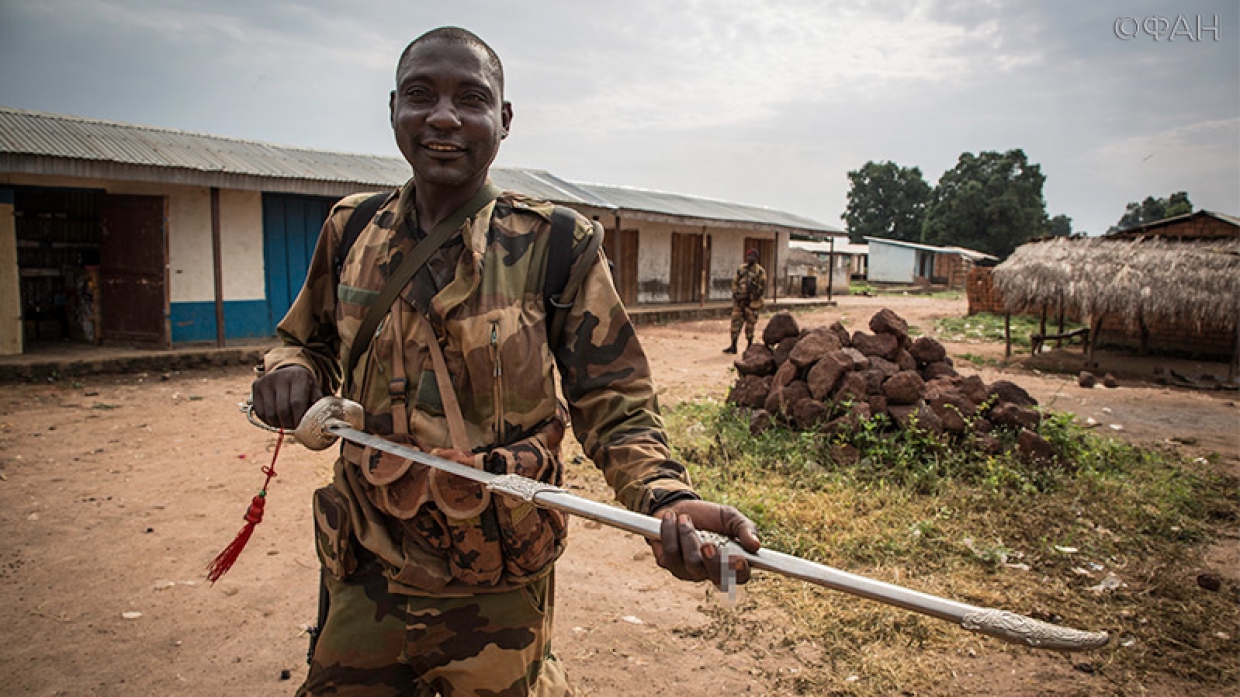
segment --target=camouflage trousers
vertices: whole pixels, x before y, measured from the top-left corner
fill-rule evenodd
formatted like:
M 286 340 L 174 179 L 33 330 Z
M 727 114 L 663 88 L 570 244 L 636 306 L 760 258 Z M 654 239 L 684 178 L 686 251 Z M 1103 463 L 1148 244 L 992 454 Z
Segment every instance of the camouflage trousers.
M 732 307 L 730 333 L 733 338 L 738 337 L 743 326 L 746 338 L 752 342 L 755 333 L 755 329 L 758 318 L 758 310 L 747 304 L 738 303 L 734 303 Z
M 553 574 L 514 591 L 457 598 L 407 596 L 388 593 L 386 580 L 373 560 L 343 582 L 327 575 L 330 609 L 304 685 L 296 692 L 298 697 L 329 695 L 341 697 L 474 697 L 561 697 L 571 694 L 562 667 L 550 651 L 554 587 Z

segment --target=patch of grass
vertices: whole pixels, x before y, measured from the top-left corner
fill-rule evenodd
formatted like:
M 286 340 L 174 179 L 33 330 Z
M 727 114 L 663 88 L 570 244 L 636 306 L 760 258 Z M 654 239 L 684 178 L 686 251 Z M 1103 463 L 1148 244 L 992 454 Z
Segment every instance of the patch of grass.
M 955 342 L 992 342 L 1001 343 L 1005 341 L 1004 319 L 1003 315 L 980 313 L 972 316 L 944 318 L 935 322 L 939 340 Z M 1035 316 L 1013 315 L 1011 319 L 1012 345 L 1026 348 L 1030 348 L 1030 335 L 1040 330 L 1040 318 Z M 1084 325 L 1068 322 L 1065 326 L 1065 331 L 1072 331 Z M 1048 320 L 1047 332 L 1057 332 L 1058 325 Z
M 989 366 L 997 366 L 1002 364 L 1002 362 L 996 359 L 986 357 L 971 353 L 964 353 L 959 356 L 959 358 L 980 367 Z
M 1110 631 L 1114 639 L 1106 649 L 1072 658 L 1102 674 L 1095 695 L 1130 695 L 1153 676 L 1225 688 L 1240 683 L 1240 631 L 1234 590 L 1213 594 L 1196 587 L 1203 543 L 1218 535 L 1220 521 L 1234 520 L 1240 508 L 1237 481 L 1223 476 L 1210 464 L 1186 459 L 1171 451 L 1141 449 L 1079 428 L 1069 415 L 1048 414 L 1039 432 L 1065 454 L 1060 467 L 1035 466 L 1009 452 L 990 456 L 919 432 L 884 432 L 876 421 L 834 438 L 776 428 L 753 437 L 745 413 L 722 403 L 700 402 L 681 404 L 665 412 L 673 445 L 704 497 L 737 506 L 758 523 L 766 546 L 853 572 L 981 606 L 1001 608 L 1086 629 Z M 951 660 L 970 650 L 1020 650 L 928 618 L 769 574 L 757 575 L 746 602 L 750 608 L 776 607 L 787 623 L 776 630 L 754 618 L 766 613 L 718 610 L 716 622 L 701 632 L 727 649 L 745 650 L 756 635 L 795 649 L 804 669 L 795 676 L 771 676 L 786 693 L 855 695 L 950 694 Z M 832 457 L 845 440 L 859 449 L 860 460 L 846 466 Z M 1093 589 L 1112 573 L 1125 585 L 1105 592 Z
M 91 409 L 98 410 L 110 410 L 119 409 L 120 405 L 99 402 L 92 405 Z

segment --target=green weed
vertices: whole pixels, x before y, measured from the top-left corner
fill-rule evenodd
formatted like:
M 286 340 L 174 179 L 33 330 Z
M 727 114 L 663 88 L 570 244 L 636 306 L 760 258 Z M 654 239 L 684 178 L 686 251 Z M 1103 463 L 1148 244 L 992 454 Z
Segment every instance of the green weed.
M 1108 682 L 1094 694 L 1135 695 L 1152 675 L 1221 687 L 1240 682 L 1240 626 L 1229 594 L 1201 592 L 1194 580 L 1202 561 L 1202 544 L 1220 534 L 1220 521 L 1234 520 L 1240 508 L 1237 484 L 1207 462 L 1187 459 L 1172 451 L 1141 449 L 1078 427 L 1069 414 L 1047 414 L 1039 431 L 1062 455 L 1055 465 L 1032 464 L 1015 454 L 1011 436 L 999 454 L 985 454 L 962 440 L 956 442 L 916 430 L 892 431 L 878 418 L 831 437 L 776 428 L 754 436 L 743 411 L 715 401 L 679 404 L 665 413 L 672 444 L 705 498 L 737 506 L 755 520 L 768 547 L 922 591 L 1028 614 L 1036 610 L 1062 616 L 1064 624 L 1111 631 L 1118 638 L 1091 660 L 1107 667 Z M 980 640 L 992 651 L 1003 647 L 939 622 L 786 579 L 759 574 L 751 585 L 750 604 L 778 609 L 787 620 L 780 630 L 780 645 L 802 647 L 805 669 L 794 679 L 775 676 L 776 685 L 790 693 L 877 695 L 901 693 L 950 694 L 949 665 Z M 770 636 L 770 627 L 745 614 L 719 610 L 716 622 L 701 633 L 739 651 L 755 636 Z M 1090 590 L 1112 573 L 1124 584 L 1108 591 Z M 833 458 L 845 443 L 857 449 L 853 458 Z M 908 646 L 918 646 L 917 659 L 910 661 Z

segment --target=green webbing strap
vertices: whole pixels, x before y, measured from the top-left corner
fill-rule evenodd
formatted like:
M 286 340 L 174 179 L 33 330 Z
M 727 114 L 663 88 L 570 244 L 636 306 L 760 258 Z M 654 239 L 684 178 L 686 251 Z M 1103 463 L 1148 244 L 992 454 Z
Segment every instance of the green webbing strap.
M 368 311 L 354 339 L 343 373 L 346 388 L 350 385 L 354 367 L 367 349 L 382 318 L 387 314 L 396 298 L 417 272 L 426 262 L 431 254 L 440 248 L 465 221 L 499 196 L 503 191 L 489 180 L 477 193 L 437 226 L 428 236 L 418 243 L 392 275 L 373 304 L 369 306 Z

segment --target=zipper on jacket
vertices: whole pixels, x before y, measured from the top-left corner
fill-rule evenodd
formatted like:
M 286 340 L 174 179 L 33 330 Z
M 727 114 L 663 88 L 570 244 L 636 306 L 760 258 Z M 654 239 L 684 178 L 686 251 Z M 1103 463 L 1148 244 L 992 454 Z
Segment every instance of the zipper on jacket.
M 371 339 L 370 345 L 367 347 L 363 363 L 363 378 L 358 392 L 351 397 L 365 406 L 367 391 L 370 385 L 371 369 L 376 347 L 377 341 L 388 323 L 386 315 L 378 324 Z M 383 373 L 383 366 L 381 362 L 377 364 L 377 369 Z
M 491 353 L 493 364 L 493 376 L 494 426 L 496 445 L 505 445 L 503 424 L 504 414 L 503 391 L 503 372 L 500 354 L 499 320 L 491 320 L 490 325 L 490 337 Z

